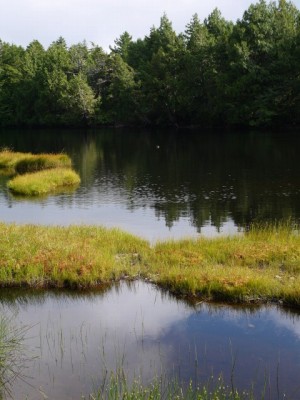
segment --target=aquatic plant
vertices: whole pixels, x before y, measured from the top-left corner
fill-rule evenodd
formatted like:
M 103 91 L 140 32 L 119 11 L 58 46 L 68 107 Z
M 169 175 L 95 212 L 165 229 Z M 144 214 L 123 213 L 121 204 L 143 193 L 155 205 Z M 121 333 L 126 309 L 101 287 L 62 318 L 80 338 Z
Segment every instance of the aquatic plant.
M 117 400 L 121 399 L 128 400 L 213 400 L 254 400 L 253 393 L 244 391 L 240 392 L 225 385 L 221 376 L 217 379 L 211 377 L 209 381 L 202 385 L 194 385 L 192 380 L 188 386 L 181 385 L 177 379 L 166 380 L 163 376 L 159 377 L 153 379 L 152 384 L 144 385 L 139 377 L 131 384 L 128 383 L 124 374 L 116 373 L 112 373 L 109 378 L 96 393 L 91 394 L 89 397 L 90 400 Z M 261 399 L 264 399 L 263 394 Z
M 5 315 L 1 315 L 0 318 L 0 393 L 10 393 L 13 382 L 18 378 L 22 379 L 24 378 L 23 373 L 28 361 L 29 361 L 24 351 L 24 341 L 26 333 L 29 328 L 24 326 L 16 327 L 13 322 L 13 317 L 9 317 Z
M 19 175 L 10 180 L 7 185 L 10 190 L 17 194 L 29 196 L 35 196 L 45 194 L 56 190 L 61 187 L 74 186 L 78 185 L 80 182 L 80 178 L 76 172 L 68 168 L 54 168 L 32 173 L 27 173 L 23 175 Z

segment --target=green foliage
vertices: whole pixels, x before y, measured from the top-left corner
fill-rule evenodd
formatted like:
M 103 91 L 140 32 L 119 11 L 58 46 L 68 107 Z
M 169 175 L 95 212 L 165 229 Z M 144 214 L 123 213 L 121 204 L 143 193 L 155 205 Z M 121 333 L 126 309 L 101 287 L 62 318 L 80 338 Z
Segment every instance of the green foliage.
M 271 125 L 277 122 L 291 122 L 296 119 L 291 114 L 292 90 L 293 82 L 297 75 L 296 72 L 295 43 L 297 27 L 299 23 L 299 11 L 289 2 L 281 1 L 277 4 L 273 2 L 269 4 L 262 0 L 258 3 L 250 6 L 244 14 L 243 19 L 237 22 L 232 39 L 232 46 L 233 68 L 230 82 L 231 89 L 232 105 L 232 122 L 243 120 L 250 126 L 258 126 Z
M 189 125 L 198 124 L 207 125 L 273 126 L 299 123 L 300 89 L 299 71 L 300 39 L 300 13 L 293 3 L 283 0 L 270 2 L 260 0 L 245 11 L 241 19 L 234 23 L 225 20 L 217 8 L 202 22 L 195 13 L 183 34 L 177 34 L 167 16 L 163 14 L 158 27 L 152 27 L 148 36 L 134 41 L 128 31 L 121 34 L 108 54 L 94 44 L 90 47 L 84 42 L 67 47 L 65 40 L 61 37 L 46 49 L 37 41 L 33 41 L 26 49 L 0 41 L 0 125 L 6 126 L 13 125 L 87 125 L 100 124 Z
M 139 84 L 136 79 L 134 70 L 128 65 L 118 53 L 114 54 L 111 54 L 107 61 L 107 65 L 109 66 L 109 71 L 107 77 L 107 86 L 106 86 L 101 109 L 107 117 L 107 119 L 110 123 L 117 124 L 127 123 L 133 121 L 135 116 L 135 111 L 138 99 L 138 95 L 137 95 Z
M 115 40 L 115 46 L 112 48 L 111 49 L 112 52 L 120 55 L 125 62 L 128 62 L 128 59 L 129 49 L 132 43 L 132 38 L 126 30 L 119 38 Z

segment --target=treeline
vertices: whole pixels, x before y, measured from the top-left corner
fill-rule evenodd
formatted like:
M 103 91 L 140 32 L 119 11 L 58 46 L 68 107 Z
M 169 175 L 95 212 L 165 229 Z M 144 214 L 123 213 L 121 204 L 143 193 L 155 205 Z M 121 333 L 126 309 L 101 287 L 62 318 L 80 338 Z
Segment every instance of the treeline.
M 84 42 L 67 47 L 65 40 L 61 37 L 46 49 L 37 41 L 30 43 L 26 49 L 0 40 L 0 126 L 13 126 L 127 125 L 224 126 L 257 126 L 300 125 L 300 12 L 292 3 L 285 0 L 270 3 L 260 0 L 257 4 L 253 4 L 236 23 L 224 19 L 216 8 L 202 23 L 195 14 L 183 33 L 177 34 L 165 14 L 161 19 L 159 27 L 151 28 L 149 35 L 134 41 L 128 32 L 122 33 L 108 53 L 96 44 L 89 46 Z

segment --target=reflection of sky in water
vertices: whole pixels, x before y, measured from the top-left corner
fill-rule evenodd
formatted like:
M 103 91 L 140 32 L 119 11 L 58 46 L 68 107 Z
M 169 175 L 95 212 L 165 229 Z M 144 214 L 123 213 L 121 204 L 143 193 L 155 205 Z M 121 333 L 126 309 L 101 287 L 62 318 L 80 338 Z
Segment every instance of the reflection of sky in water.
M 161 292 L 152 286 L 137 281 L 130 288 L 124 283 L 102 295 L 70 297 L 62 295 L 44 294 L 39 302 L 27 298 L 26 304 L 20 303 L 17 320 L 32 327 L 27 343 L 31 354 L 40 356 L 34 363 L 33 369 L 28 371 L 28 375 L 33 377 L 31 382 L 36 387 L 40 387 L 52 398 L 69 399 L 82 393 L 89 393 L 102 382 L 104 371 L 122 367 L 130 377 L 141 375 L 145 382 L 150 382 L 153 377 L 162 371 L 170 375 L 175 374 L 187 381 L 191 378 L 205 382 L 213 371 L 216 376 L 221 372 L 229 384 L 233 359 L 235 359 L 235 383 L 238 387 L 249 388 L 251 381 L 255 379 L 258 390 L 262 388 L 267 373 L 273 389 L 276 388 L 277 366 L 280 374 L 280 391 L 292 390 L 297 383 L 300 370 L 300 320 L 299 315 L 278 310 L 276 307 L 246 308 L 233 308 L 226 306 L 201 303 L 193 308 Z M 32 400 L 41 398 L 37 390 L 20 383 L 15 389 L 16 398 L 20 399 L 20 393 L 27 394 Z

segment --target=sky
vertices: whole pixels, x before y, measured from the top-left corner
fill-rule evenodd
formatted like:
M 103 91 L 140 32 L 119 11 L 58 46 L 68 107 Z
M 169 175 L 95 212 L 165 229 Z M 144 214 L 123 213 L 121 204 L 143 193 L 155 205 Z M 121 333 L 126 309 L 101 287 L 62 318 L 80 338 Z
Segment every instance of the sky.
M 161 16 L 165 12 L 173 24 L 174 28 L 178 33 L 184 31 L 186 24 L 190 21 L 193 14 L 197 13 L 201 20 L 205 18 L 217 7 L 226 19 L 234 21 L 242 17 L 243 13 L 255 0 L 116 0 L 0 0 L 0 39 L 5 42 L 12 43 L 25 47 L 33 40 L 38 40 L 46 47 L 61 36 L 65 39 L 69 46 L 86 40 L 88 44 L 92 42 L 108 50 L 110 45 L 114 45 L 114 40 L 120 36 L 124 31 L 128 31 L 134 40 L 149 34 L 151 26 L 159 26 Z M 292 2 L 300 9 L 300 0 L 296 0 Z

